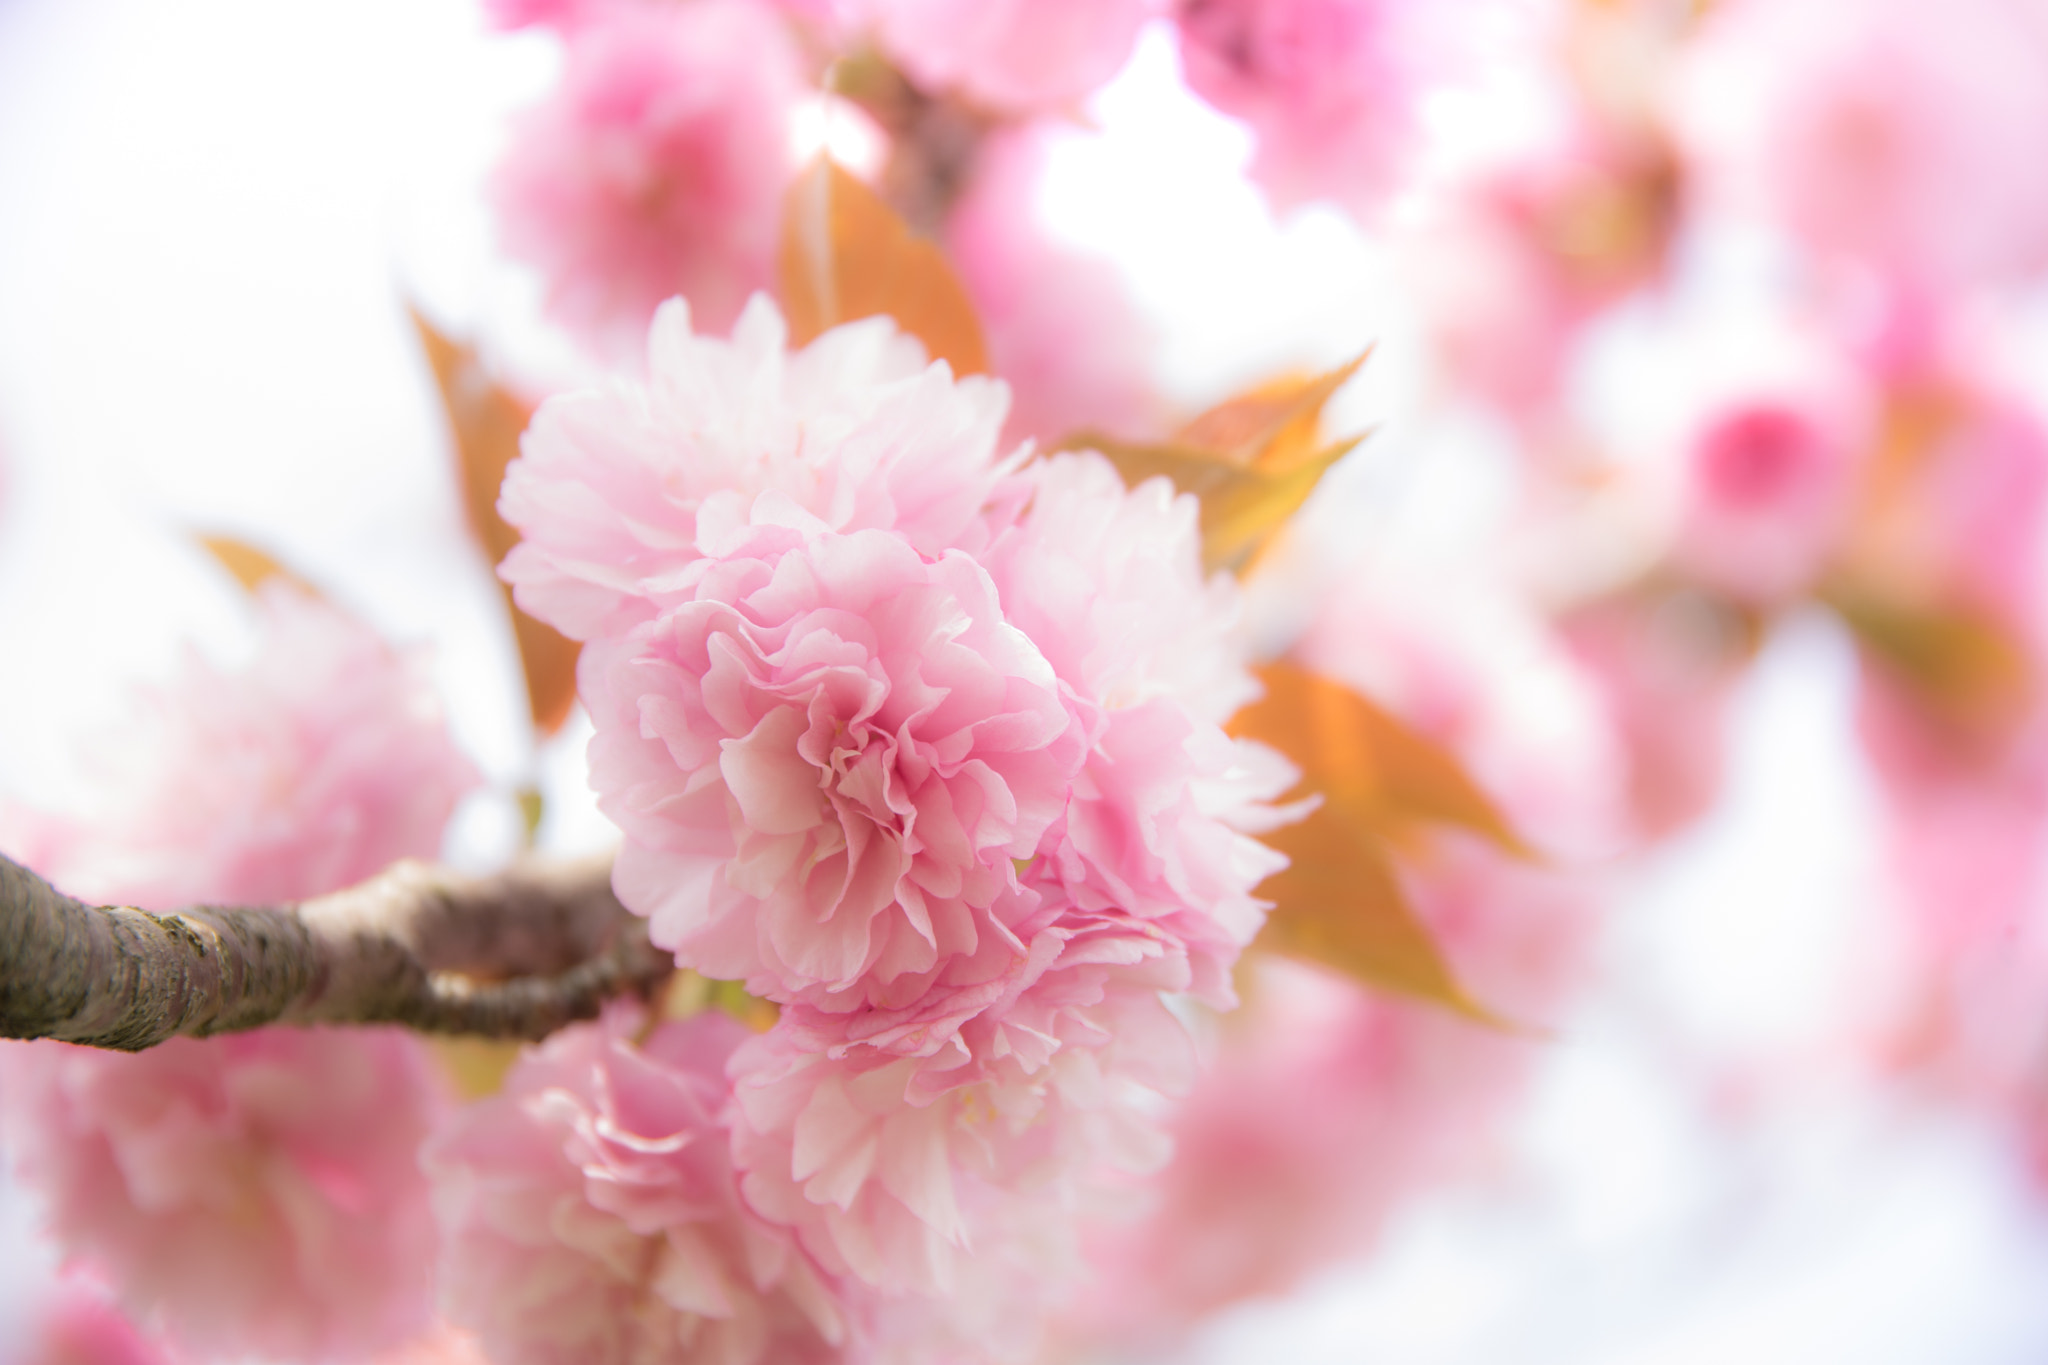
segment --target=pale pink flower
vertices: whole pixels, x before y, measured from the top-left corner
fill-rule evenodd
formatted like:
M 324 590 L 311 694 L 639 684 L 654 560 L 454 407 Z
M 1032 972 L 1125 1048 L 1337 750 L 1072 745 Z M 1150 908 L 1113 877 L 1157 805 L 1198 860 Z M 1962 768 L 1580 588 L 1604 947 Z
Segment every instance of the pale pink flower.
M 785 1009 L 781 1025 L 738 1060 L 736 1147 L 756 1207 L 798 1228 L 821 1261 L 885 1288 L 945 1293 L 980 1233 L 962 1213 L 968 1189 L 1005 1224 L 1001 1191 L 1025 1182 L 1035 1200 L 1072 1199 L 1074 1180 L 1155 1166 L 1165 1150 L 1144 1115 L 1159 1094 L 1183 1090 L 1191 1075 L 1187 1038 L 1159 1001 L 1161 992 L 1193 991 L 1227 1007 L 1230 967 L 1264 917 L 1252 889 L 1283 861 L 1245 832 L 1275 821 L 1266 803 L 1293 783 L 1294 772 L 1270 750 L 1229 741 L 1216 727 L 1253 689 L 1228 635 L 1235 605 L 1226 580 L 1202 581 L 1191 504 L 1159 482 L 1128 492 L 1104 459 L 1064 455 L 1025 470 L 1030 511 L 999 535 L 985 556 L 1011 623 L 1040 644 L 1093 742 L 1062 813 L 1013 887 L 992 901 L 977 940 L 907 990 L 862 1000 L 809 997 Z
M 448 1327 L 444 1323 L 439 1323 L 425 1334 L 375 1357 L 374 1365 L 491 1365 L 474 1335 Z
M 1409 0 L 1180 0 L 1177 10 L 1181 57 L 1188 85 L 1217 109 L 1249 124 L 1256 142 L 1249 172 L 1281 210 L 1316 200 L 1330 200 L 1367 219 L 1407 172 L 1422 138 L 1420 98 L 1442 74 L 1451 53 L 1443 40 L 1445 0 L 1432 4 Z
M 1249 974 L 1245 1009 L 1225 1022 L 1217 1055 L 1167 1123 L 1173 1161 L 1135 1193 L 1137 1210 L 1093 1219 L 1085 1240 L 1090 1272 L 1063 1332 L 1080 1339 L 1166 1344 L 1204 1317 L 1243 1299 L 1286 1293 L 1332 1262 L 1366 1253 L 1397 1210 L 1481 1168 L 1530 1069 L 1535 1043 L 1464 1021 L 1440 1009 L 1375 994 L 1322 969 L 1262 956 Z M 1508 969 L 1533 981 L 1559 974 L 1559 940 L 1583 936 L 1583 925 L 1559 879 L 1504 865 L 1497 856 L 1467 847 L 1449 852 L 1425 897 L 1454 905 L 1468 923 L 1438 930 L 1472 935 L 1504 961 L 1517 950 L 1532 954 L 1531 962 Z M 1554 995 L 1554 985 L 1520 991 L 1520 1004 Z
M 397 1031 L 275 1029 L 202 1041 L 178 1040 L 134 1056 L 43 1042 L 5 1050 L 9 1146 L 24 1178 L 41 1196 L 58 1243 L 104 1270 L 121 1300 L 196 1349 L 302 1358 L 357 1354 L 414 1333 L 427 1319 L 433 1231 L 414 1154 L 443 1105 L 436 1071 L 419 1043 Z M 434 854 L 450 810 L 475 773 L 450 742 L 423 672 L 350 619 L 288 587 L 261 593 L 264 633 L 254 662 L 227 675 L 194 663 L 180 688 L 146 698 L 151 716 L 115 750 L 119 803 L 97 823 L 44 819 L 25 851 L 60 887 L 158 910 L 195 902 L 262 904 L 336 890 L 402 857 Z
M 1457 383 L 1518 419 L 1539 415 L 1559 400 L 1582 330 L 1605 310 L 1657 276 L 1675 217 L 1673 169 L 1659 145 L 1606 128 L 1592 111 L 1567 104 L 1554 112 L 1558 127 L 1513 157 L 1469 173 L 1449 188 L 1408 241 L 1430 328 L 1445 365 Z
M 40 1290 L 30 1308 L 28 1321 L 8 1324 L 15 1337 L 0 1352 L 4 1365 L 167 1365 L 164 1353 L 145 1338 L 108 1299 L 105 1290 L 75 1272 Z
M 953 93 L 970 103 L 1009 115 L 1045 112 L 1075 105 L 1112 77 L 1130 57 L 1143 23 L 1162 9 L 1166 0 L 863 0 L 883 50 L 922 88 Z
M 1629 800 L 1640 836 L 1655 838 L 1672 833 L 1707 811 L 1718 797 L 1726 763 L 1726 716 L 1749 656 L 1748 629 L 1728 603 L 1696 590 L 1680 589 L 1669 593 L 1610 597 L 1574 608 L 1559 620 L 1561 632 L 1600 691 L 1627 756 Z
M 922 1008 L 837 1015 L 799 1006 L 736 1057 L 735 1149 L 748 1199 L 764 1214 L 794 1227 L 820 1263 L 893 1293 L 952 1294 L 973 1271 L 975 1249 L 1004 1235 L 1037 1204 L 1071 1207 L 1077 1186 L 1110 1170 L 1147 1171 L 1164 1159 L 1165 1148 L 1147 1113 L 1159 1093 L 1183 1090 L 1192 1078 L 1192 1053 L 1184 1030 L 1163 1007 L 1158 993 L 1187 985 L 1185 955 L 1170 935 L 1137 920 L 1044 913 L 1027 958 L 982 988 L 941 984 Z M 1069 1271 L 1065 1246 L 1055 1246 L 1012 1291 L 1028 1300 Z
M 635 1044 L 642 1021 L 636 1010 L 618 1006 L 602 1023 L 568 1027 L 516 1063 L 502 1093 L 466 1110 L 436 1135 L 425 1155 L 446 1240 L 443 1286 L 452 1320 L 479 1332 L 490 1358 L 502 1365 L 779 1364 L 841 1360 L 856 1328 L 831 1279 L 820 1273 L 786 1233 L 753 1214 L 739 1196 L 720 1114 L 730 1093 L 722 1071 L 744 1029 L 717 1012 L 657 1025 Z
M 729 327 L 750 293 L 771 281 L 784 191 L 792 171 L 788 119 L 803 90 L 798 56 L 779 16 L 747 0 L 607 6 L 569 29 L 563 85 L 548 101 L 518 118 L 494 186 L 507 251 L 541 269 L 552 314 L 608 352 L 633 346 L 661 301 L 680 293 L 715 331 Z
M 1048 664 L 1003 616 L 993 583 L 971 557 L 955 549 L 928 561 L 903 539 L 874 529 L 840 536 L 772 492 L 757 499 L 744 522 L 698 540 L 715 554 L 689 566 L 695 600 L 588 654 L 581 678 L 595 724 L 591 774 L 602 805 L 627 836 L 613 875 L 623 901 L 651 919 L 654 940 L 713 977 L 746 979 L 757 993 L 784 1000 L 815 994 L 898 1004 L 914 999 L 943 960 L 974 949 L 990 906 L 1062 811 L 1084 744 Z
M 945 223 L 946 246 L 983 324 L 992 370 L 1010 385 L 1014 399 L 1006 440 L 1033 437 L 1049 442 L 1087 428 L 1129 437 L 1147 435 L 1159 422 L 1161 402 L 1147 368 L 1157 338 L 1135 308 L 1122 275 L 1112 262 L 1059 242 L 1049 234 L 1035 203 L 1052 133 L 1042 124 L 989 137 L 977 151 L 973 180 Z
M 433 1236 L 415 1156 L 443 1105 L 438 1075 L 418 1042 L 396 1030 L 310 1030 L 279 1027 L 202 1041 L 178 1039 L 134 1056 L 48 1043 L 11 1046 L 6 1065 L 9 1148 L 22 1176 L 46 1205 L 56 1239 L 103 1271 L 123 1302 L 198 1351 L 310 1359 L 355 1355 L 417 1332 L 428 1317 Z
M 1929 447 L 1920 457 L 1910 511 L 1901 516 L 1898 537 L 1886 547 L 1899 571 L 1941 596 L 1953 596 L 2001 614 L 2025 630 L 2042 598 L 2039 568 L 2044 517 L 2048 517 L 2048 422 L 2033 401 L 1991 383 L 1965 378 L 1934 392 L 1934 426 Z
M 1265 908 L 1252 889 L 1285 863 L 1251 836 L 1282 821 L 1268 806 L 1295 778 L 1291 766 L 1265 746 L 1228 740 L 1218 727 L 1258 692 L 1234 633 L 1238 606 L 1233 582 L 1222 575 L 1205 582 L 1200 566 L 1196 503 L 1157 479 L 1128 492 L 1107 460 L 1091 453 L 1054 457 L 1027 470 L 1031 511 L 997 540 L 986 556 L 1009 619 L 1038 645 L 1080 707 L 1091 738 L 1087 767 L 1028 881 L 1082 914 L 1119 913 L 1163 927 L 1192 955 L 1193 989 L 1223 1004 L 1229 1000 L 1228 967 L 1263 922 Z
M 1747 0 L 1717 7 L 1695 49 L 1679 122 L 1709 185 L 1732 201 L 1772 214 L 1815 252 L 1871 268 L 1896 284 L 1936 291 L 2009 281 L 2048 268 L 2048 184 L 2013 168 L 2032 163 L 2048 134 L 2048 35 L 2037 7 L 2023 0 L 1969 0 L 1933 8 L 1917 0 Z
M 1087 1232 L 1091 1274 L 1069 1330 L 1083 1337 L 1160 1341 L 1237 1299 L 1288 1291 L 1330 1261 L 1368 1249 L 1394 1210 L 1482 1164 L 1539 1053 L 1531 1039 L 1472 1023 L 1443 1009 L 1364 989 L 1326 970 L 1260 957 L 1248 973 L 1245 1009 L 1219 1022 L 1217 1053 L 1185 1100 L 1167 1112 L 1174 1159 L 1155 1179 L 1135 1185 L 1136 1218 L 1095 1210 Z M 1530 616 L 1447 585 L 1419 604 L 1396 577 L 1352 571 L 1326 601 L 1298 647 L 1303 663 L 1354 684 L 1460 757 L 1526 835 L 1561 856 L 1613 846 L 1617 814 L 1611 752 L 1592 696 Z M 1581 874 L 1514 858 L 1465 834 L 1446 834 L 1405 849 L 1401 883 L 1469 991 L 1504 1017 L 1540 1027 L 1554 1023 L 1584 964 L 1596 901 Z
M 1680 564 L 1701 580 L 1742 600 L 1767 604 L 1783 601 L 1814 584 L 1845 530 L 1868 424 L 1845 424 L 1814 404 L 1759 396 L 1747 402 L 1736 401 L 1706 415 L 1693 432 L 1687 456 L 1687 501 L 1678 550 Z
M 751 305 L 728 340 L 693 335 L 690 310 L 679 302 L 662 309 L 650 332 L 647 382 L 555 397 L 542 405 L 507 476 L 499 509 L 525 536 L 501 568 L 523 608 L 580 641 L 616 633 L 689 596 L 675 578 L 704 554 L 698 538 L 744 520 L 756 494 L 773 491 L 838 531 L 892 530 L 927 557 L 956 544 L 971 548 L 1002 468 L 994 456 L 1007 401 L 1002 385 L 979 378 L 955 380 L 883 318 L 835 328 L 795 354 L 786 350 L 787 331 L 775 307 L 763 297 Z
M 397 654 L 370 629 L 294 588 L 275 582 L 259 592 L 260 642 L 248 666 L 228 673 L 190 656 L 176 685 L 137 696 L 138 716 L 93 744 L 94 779 L 109 796 L 89 821 L 65 819 L 42 834 L 51 844 L 38 869 L 72 893 L 166 910 L 197 902 L 260 904 L 304 898 L 354 883 L 407 856 L 434 856 L 454 804 L 477 781 L 474 769 L 452 741 L 423 659 Z
M 627 6 L 645 3 L 649 0 L 484 0 L 484 10 L 491 22 L 501 28 L 510 30 L 533 26 L 544 26 L 564 30 L 574 27 L 592 15 Z

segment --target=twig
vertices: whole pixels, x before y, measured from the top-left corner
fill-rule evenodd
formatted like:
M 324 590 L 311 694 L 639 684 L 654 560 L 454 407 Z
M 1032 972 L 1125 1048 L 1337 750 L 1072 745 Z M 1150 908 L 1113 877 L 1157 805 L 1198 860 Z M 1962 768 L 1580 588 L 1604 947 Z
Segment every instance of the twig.
M 524 860 L 491 877 L 464 877 L 425 863 L 403 862 L 356 886 L 294 905 L 250 908 L 197 907 L 162 915 L 122 906 L 91 906 L 59 891 L 38 875 L 0 856 L 0 1037 L 52 1039 L 135 1052 L 179 1036 L 202 1037 L 272 1024 L 397 1024 L 428 1032 L 537 1039 L 574 1020 L 593 1017 L 610 997 L 650 991 L 674 969 L 670 957 L 646 942 L 644 923 L 624 910 L 610 891 L 610 860 Z

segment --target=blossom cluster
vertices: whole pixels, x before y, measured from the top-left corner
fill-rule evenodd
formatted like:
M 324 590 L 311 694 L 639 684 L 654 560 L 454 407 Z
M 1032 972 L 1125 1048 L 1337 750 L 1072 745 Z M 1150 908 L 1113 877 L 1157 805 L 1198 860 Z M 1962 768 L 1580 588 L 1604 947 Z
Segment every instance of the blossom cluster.
M 1001 455 L 1002 386 L 953 376 L 881 319 L 840 328 L 792 354 L 777 310 L 757 300 L 727 340 L 697 335 L 684 302 L 666 304 L 653 326 L 647 382 L 549 400 L 507 478 L 502 507 L 525 536 L 504 567 L 523 605 L 585 644 L 579 684 L 592 716 L 591 783 L 623 836 L 613 883 L 680 964 L 778 1004 L 779 1022 L 732 1052 L 732 1156 L 747 1206 L 782 1231 L 847 1302 L 957 1293 L 969 1252 L 1108 1169 L 1141 1169 L 1163 1155 L 1140 1096 L 1185 1085 L 1192 1052 L 1161 993 L 1186 991 L 1227 1006 L 1230 967 L 1263 916 L 1253 888 L 1281 861 L 1251 836 L 1294 774 L 1272 750 L 1226 737 L 1219 725 L 1254 689 L 1234 637 L 1229 582 L 1201 574 L 1193 503 L 1158 480 L 1131 491 L 1099 455 Z
M 417 1365 L 954 1365 L 1171 1349 L 1193 1321 L 1367 1250 L 1408 1198 L 1484 1167 L 1555 1023 L 1592 974 L 1608 867 L 1691 828 L 1724 797 L 1728 714 L 1781 621 L 1821 622 L 1856 660 L 1854 733 L 1883 824 L 1904 981 L 1856 1030 L 1868 1069 L 1998 1113 L 2048 1189 L 2041 852 L 2048 839 L 2048 412 L 2026 383 L 2029 295 L 2048 268 L 2048 189 L 2016 170 L 2048 140 L 2048 39 L 2028 0 L 1727 0 L 1712 6 L 1357 0 L 490 0 L 493 20 L 560 46 L 557 87 L 511 123 L 491 188 L 505 250 L 538 273 L 549 311 L 612 377 L 537 404 L 496 505 L 520 541 L 496 568 L 523 613 L 576 643 L 591 793 L 617 838 L 611 887 L 678 976 L 522 1051 L 460 1104 L 443 1053 L 395 1029 L 267 1029 L 116 1055 L 45 1042 L 0 1047 L 0 1130 L 65 1264 L 25 1341 L 35 1363 L 247 1357 Z M 1187 422 L 1155 374 L 1160 338 L 1114 268 L 1051 231 L 1038 207 L 1050 168 L 1148 32 L 1172 46 L 1186 90 L 1248 133 L 1247 177 L 1277 215 L 1329 204 L 1399 267 L 1427 396 L 1397 441 L 1476 431 L 1511 455 L 1485 550 L 1442 557 L 1272 490 L 1319 464 L 1321 401 L 1287 375 Z M 195 662 L 102 749 L 107 803 L 90 818 L 0 810 L 0 848 L 78 896 L 159 911 L 202 902 L 282 907 L 437 851 L 477 772 L 452 740 L 422 665 L 332 604 L 277 578 L 254 593 L 259 647 L 239 669 Z M 876 198 L 947 262 L 983 329 L 989 374 L 960 375 L 887 315 L 854 320 L 797 345 L 776 302 L 792 187 L 816 146 L 850 130 Z M 1372 708 L 1303 718 L 1292 761 L 1242 722 L 1274 660 Z M 1355 875 L 1277 909 L 1289 823 L 1343 811 Z M 1491 144 L 1457 146 L 1457 98 L 1492 95 L 1514 112 Z M 1255 553 L 1214 572 L 1204 534 L 1271 513 Z M 1521 44 L 1504 92 L 1485 88 L 1500 38 Z
M 417 1149 L 451 1104 L 443 1080 L 421 1041 L 397 1029 L 272 1029 L 208 1039 L 180 1039 L 131 1055 L 52 1043 L 7 1043 L 0 1053 L 6 1137 L 17 1171 L 42 1199 L 53 1235 L 84 1276 L 107 1281 L 127 1312 L 188 1352 L 316 1359 L 354 1356 L 404 1340 L 431 1322 L 435 1238 Z M 111 805 L 89 818 L 9 809 L 5 821 L 10 852 L 80 895 L 169 912 L 193 903 L 278 904 L 347 886 L 401 858 L 435 856 L 455 804 L 477 777 L 450 738 L 423 667 L 338 610 L 278 581 L 261 591 L 257 655 L 233 673 L 193 659 L 177 685 L 148 695 L 134 730 L 109 737 L 102 776 Z M 92 1329 L 95 1341 L 119 1338 L 112 1326 Z

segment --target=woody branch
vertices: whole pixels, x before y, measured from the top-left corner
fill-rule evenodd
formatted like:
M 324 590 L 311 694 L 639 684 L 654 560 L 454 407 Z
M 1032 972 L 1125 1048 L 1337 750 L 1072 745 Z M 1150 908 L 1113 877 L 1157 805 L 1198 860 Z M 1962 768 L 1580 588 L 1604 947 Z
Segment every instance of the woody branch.
M 643 923 L 626 912 L 611 892 L 609 858 L 562 861 L 528 858 L 493 876 L 468 877 L 426 863 L 404 861 L 349 889 L 277 907 L 196 907 L 160 914 L 125 906 L 95 906 L 67 895 L 30 870 L 0 856 L 0 1037 L 50 1039 L 136 1052 L 178 1036 L 201 1037 L 275 1024 L 398 1024 L 421 1031 L 535 1039 L 596 1012 L 613 996 L 650 990 L 674 968 L 671 959 L 648 943 Z

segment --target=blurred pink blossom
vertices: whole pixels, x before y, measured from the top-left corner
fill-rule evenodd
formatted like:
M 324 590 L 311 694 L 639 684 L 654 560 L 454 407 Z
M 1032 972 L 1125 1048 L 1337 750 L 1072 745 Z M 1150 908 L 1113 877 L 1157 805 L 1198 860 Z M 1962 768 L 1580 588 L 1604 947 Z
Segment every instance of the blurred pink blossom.
M 176 685 L 136 695 L 137 717 L 91 743 L 92 776 L 107 798 L 92 820 L 40 818 L 53 860 L 37 869 L 74 894 L 167 909 L 201 901 L 260 904 L 301 898 L 357 882 L 404 856 L 433 856 L 455 803 L 476 781 L 475 771 L 451 740 L 423 659 L 397 654 L 371 630 L 290 586 L 273 582 L 258 594 L 259 646 L 248 666 L 228 673 L 190 656 Z
M 122 1300 L 198 1350 L 310 1358 L 359 1353 L 414 1333 L 428 1318 L 432 1231 L 414 1153 L 443 1106 L 437 1076 L 419 1042 L 397 1031 L 272 1029 L 202 1041 L 177 1040 L 134 1056 L 52 1043 L 9 1045 L 5 1056 L 9 1145 L 23 1178 L 40 1194 L 59 1245 L 103 1272 Z M 192 662 L 180 687 L 145 697 L 150 716 L 114 748 L 107 777 L 119 803 L 98 822 L 15 815 L 35 835 L 19 847 L 58 885 L 88 896 L 168 910 L 192 902 L 257 904 L 296 899 L 350 884 L 403 857 L 435 854 L 451 808 L 476 775 L 449 740 L 424 671 L 347 617 L 291 588 L 273 584 L 260 597 L 263 632 L 255 661 L 229 674 Z
M 124 1302 L 197 1351 L 310 1359 L 349 1356 L 402 1339 L 424 1325 L 429 1313 L 433 1233 L 416 1151 L 443 1107 L 438 1076 L 419 1042 L 396 1030 L 315 1030 L 275 1027 L 202 1041 L 179 1039 L 133 1056 L 49 1043 L 9 1047 L 6 1065 L 9 1143 L 20 1174 L 46 1205 L 58 1242 L 104 1273 Z
M 1532 1039 L 1477 1025 L 1442 1009 L 1368 991 L 1323 969 L 1259 956 L 1246 974 L 1247 1005 L 1220 1023 L 1216 1057 L 1167 1122 L 1175 1156 L 1157 1178 L 1136 1188 L 1137 1217 L 1091 1219 L 1088 1244 L 1092 1275 L 1068 1330 L 1082 1338 L 1163 1344 L 1204 1316 L 1240 1299 L 1289 1291 L 1329 1262 L 1365 1251 L 1398 1207 L 1448 1180 L 1480 1173 L 1539 1050 Z M 1569 854 L 1612 845 L 1617 810 L 1596 703 L 1533 618 L 1451 593 L 1420 610 L 1356 572 L 1331 594 L 1298 648 L 1303 662 L 1361 687 L 1461 757 L 1531 837 Z M 1539 1026 L 1556 1021 L 1566 991 L 1582 977 L 1597 899 L 1583 874 L 1518 861 L 1466 836 L 1449 835 L 1408 851 L 1401 881 L 1471 993 L 1507 1018 Z
M 1688 498 L 1678 554 L 1687 571 L 1742 600 L 1766 603 L 1783 601 L 1814 584 L 1846 528 L 1864 432 L 1844 428 L 1810 406 L 1763 397 L 1734 403 L 1708 415 L 1693 433 L 1688 462 Z
M 29 1321 L 8 1324 L 15 1337 L 0 1355 L 6 1365 L 169 1365 L 164 1353 L 144 1338 L 108 1299 L 105 1290 L 73 1272 L 40 1292 L 31 1307 Z
M 2013 280 L 2048 268 L 2048 183 L 2014 168 L 2032 163 L 2048 134 L 2048 27 L 2030 0 L 1965 0 L 1936 8 L 1913 0 L 1742 0 L 1715 8 L 1695 49 L 1678 119 L 1691 153 L 1715 191 L 1735 203 L 1768 212 L 1822 257 L 1861 264 L 1899 287 L 1940 292 Z
M 1561 631 L 1599 689 L 1627 755 L 1629 799 L 1639 836 L 1651 840 L 1671 833 L 1705 813 L 1719 796 L 1726 763 L 1726 715 L 1751 652 L 1753 627 L 1730 603 L 1692 589 L 1608 597 L 1573 609 L 1560 620 Z
M 501 1094 L 470 1107 L 436 1134 L 425 1155 L 447 1246 L 442 1280 L 451 1318 L 479 1333 L 491 1359 L 505 1365 L 630 1365 L 650 1361 L 728 1365 L 840 1361 L 855 1328 L 836 1288 L 782 1232 L 749 1211 L 736 1186 L 721 1115 L 730 1094 L 723 1068 L 745 1029 L 717 1012 L 657 1025 L 635 1044 L 643 1020 L 631 1007 L 615 1007 L 603 1022 L 566 1028 L 517 1062 Z
M 953 93 L 970 103 L 1007 115 L 1047 112 L 1074 106 L 1117 73 L 1131 56 L 1141 25 L 1162 9 L 1167 0 L 861 0 L 883 49 L 922 89 Z
M 1605 128 L 1588 109 L 1563 111 L 1558 132 L 1515 156 L 1464 176 L 1443 195 L 1410 246 L 1431 329 L 1447 369 L 1459 384 L 1519 420 L 1541 415 L 1560 400 L 1581 331 L 1599 314 L 1656 276 L 1674 217 L 1672 170 L 1658 145 Z
M 1157 338 L 1135 308 L 1123 277 L 1110 261 L 1062 244 L 1049 234 L 1035 203 L 1052 134 L 1042 127 L 993 135 L 979 146 L 972 183 L 946 222 L 946 245 L 982 321 L 993 371 L 1011 385 L 1013 404 L 1005 442 L 1032 436 L 1048 443 L 1087 427 L 1125 436 L 1145 436 L 1158 424 L 1161 405 L 1147 367 Z
M 562 87 L 516 121 L 494 185 L 506 249 L 543 272 L 551 313 L 608 353 L 635 348 L 658 303 L 680 293 L 713 331 L 729 328 L 750 293 L 771 281 L 785 188 L 793 168 L 788 122 L 803 84 L 797 53 L 779 15 L 749 0 L 607 6 L 569 29 Z
M 1249 173 L 1283 211 L 1314 200 L 1329 200 L 1368 221 L 1410 168 L 1421 141 L 1420 99 L 1445 66 L 1450 52 L 1443 41 L 1445 8 L 1472 8 L 1413 0 L 1180 0 L 1177 10 L 1181 57 L 1188 85 L 1216 108 L 1249 124 L 1256 142 Z

